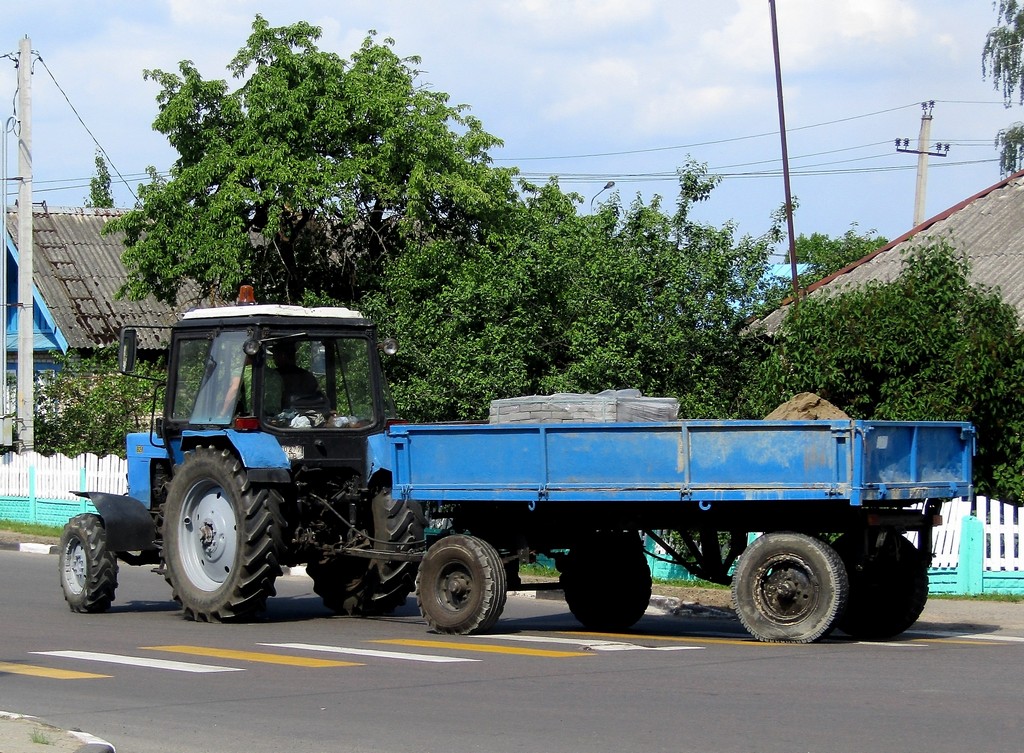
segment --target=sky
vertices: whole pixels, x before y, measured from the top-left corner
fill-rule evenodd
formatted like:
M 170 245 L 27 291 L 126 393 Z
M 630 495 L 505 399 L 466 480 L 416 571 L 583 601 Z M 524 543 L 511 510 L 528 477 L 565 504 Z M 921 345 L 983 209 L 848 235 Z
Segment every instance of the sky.
M 191 60 L 205 79 L 231 79 L 226 66 L 247 38 L 257 13 L 277 27 L 305 20 L 323 29 L 319 47 L 349 58 L 371 29 L 394 40 L 398 55 L 421 57 L 419 84 L 448 93 L 453 104 L 462 104 L 505 144 L 492 152 L 495 165 L 516 167 L 532 183 L 557 176 L 562 189 L 579 193 L 579 212 L 589 212 L 615 191 L 624 203 L 660 195 L 669 211 L 676 205 L 678 169 L 692 158 L 723 180 L 693 216 L 716 225 L 734 223 L 739 234 L 761 235 L 785 199 L 769 1 L 751 0 L 293 0 L 287 3 L 240 0 L 23 0 L 5 5 L 0 64 L 0 121 L 13 128 L 17 95 L 16 58 L 21 39 L 29 37 L 34 55 L 31 109 L 34 201 L 54 206 L 84 206 L 98 144 L 110 159 L 116 205 L 130 207 L 148 165 L 166 173 L 177 155 L 153 126 L 158 86 L 142 76 L 145 69 L 177 71 L 180 60 Z M 986 33 L 998 20 L 991 0 L 776 0 L 781 63 L 796 233 L 840 235 L 852 227 L 894 238 L 912 228 L 918 157 L 896 151 L 895 138 L 906 138 L 916 148 L 924 102 L 934 102 L 930 141 L 950 144 L 948 156 L 928 159 L 926 218 L 938 213 L 1001 180 L 993 139 L 999 130 L 1023 118 L 1019 104 L 1006 108 L 991 79 L 983 78 L 981 52 Z M 7 134 L 8 176 L 18 175 L 16 138 Z

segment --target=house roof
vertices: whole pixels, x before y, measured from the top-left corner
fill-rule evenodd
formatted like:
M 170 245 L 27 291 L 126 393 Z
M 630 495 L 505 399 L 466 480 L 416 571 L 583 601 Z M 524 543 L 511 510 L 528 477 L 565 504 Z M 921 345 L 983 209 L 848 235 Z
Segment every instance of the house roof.
M 944 240 L 966 256 L 971 266 L 971 281 L 998 291 L 1005 302 L 1016 309 L 1020 318 L 1024 321 L 1024 171 L 1020 171 L 936 215 L 872 253 L 806 288 L 807 295 L 819 295 L 837 291 L 846 286 L 863 284 L 870 281 L 887 282 L 897 278 L 902 270 L 904 251 L 935 240 Z M 791 298 L 780 307 L 750 329 L 773 333 L 778 329 L 793 303 Z
M 126 280 L 126 270 L 120 258 L 125 249 L 121 234 L 102 235 L 102 230 L 106 223 L 128 210 L 115 209 L 48 207 L 44 205 L 33 205 L 33 274 L 35 285 L 70 348 L 97 348 L 117 343 L 122 325 L 140 326 L 140 346 L 147 348 L 162 347 L 167 335 L 150 327 L 167 327 L 179 317 L 176 309 L 151 297 L 141 301 L 118 300 L 115 295 Z M 16 244 L 18 236 L 18 216 L 16 211 L 8 211 L 8 233 Z

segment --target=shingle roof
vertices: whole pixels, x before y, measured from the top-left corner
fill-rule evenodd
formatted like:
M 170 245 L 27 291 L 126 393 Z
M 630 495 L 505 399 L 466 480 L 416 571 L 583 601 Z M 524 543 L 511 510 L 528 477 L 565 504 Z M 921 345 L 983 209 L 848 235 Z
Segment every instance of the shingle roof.
M 998 290 L 1004 301 L 1013 306 L 1024 322 L 1024 171 L 1020 171 L 940 213 L 874 252 L 834 274 L 807 287 L 807 295 L 818 295 L 871 281 L 886 282 L 895 279 L 902 269 L 903 254 L 906 250 L 933 240 L 946 240 L 970 261 L 972 282 Z M 752 329 L 773 333 L 777 330 L 789 310 L 788 303 L 753 325 Z
M 149 326 L 168 326 L 178 318 L 178 311 L 150 297 L 143 301 L 118 300 L 115 295 L 126 279 L 126 270 L 121 261 L 124 246 L 121 234 L 103 235 L 101 231 L 106 223 L 126 210 L 91 208 L 59 208 L 33 205 L 33 273 L 35 285 L 71 348 L 96 348 L 116 343 L 122 325 L 147 326 L 139 331 L 141 346 L 147 348 L 161 347 L 167 336 Z M 8 212 L 8 232 L 17 242 L 18 212 Z

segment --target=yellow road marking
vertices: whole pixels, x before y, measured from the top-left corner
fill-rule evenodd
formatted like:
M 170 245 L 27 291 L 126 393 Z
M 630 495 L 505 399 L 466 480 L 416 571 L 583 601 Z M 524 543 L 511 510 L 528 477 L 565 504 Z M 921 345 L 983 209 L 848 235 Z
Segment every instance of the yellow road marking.
M 553 658 L 560 658 L 592 656 L 592 652 L 565 651 L 551 650 L 461 642 L 403 639 L 388 639 L 371 641 L 375 643 L 410 646 L 429 648 L 442 648 L 487 653 Z
M 198 656 L 227 659 L 235 659 L 244 661 L 294 666 L 320 668 L 325 667 L 342 667 L 365 666 L 361 663 L 284 655 L 262 652 L 254 652 L 185 645 L 167 645 L 157 646 L 139 647 L 145 650 L 163 651 Z
M 18 674 L 56 679 L 85 679 L 110 678 L 110 675 L 90 673 L 44 667 L 40 666 L 0 662 L 0 673 Z

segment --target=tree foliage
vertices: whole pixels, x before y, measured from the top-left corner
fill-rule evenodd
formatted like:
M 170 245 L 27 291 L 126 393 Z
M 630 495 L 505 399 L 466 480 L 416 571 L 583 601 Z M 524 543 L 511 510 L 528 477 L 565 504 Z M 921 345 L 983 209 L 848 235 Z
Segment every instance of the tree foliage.
M 983 77 L 991 76 L 995 88 L 999 90 L 1007 107 L 1015 103 L 1024 104 L 1024 5 L 1018 0 L 998 0 L 993 4 L 997 12 L 997 25 L 988 32 L 983 48 L 982 59 Z M 1001 151 L 1001 168 L 1005 175 L 1024 168 L 1024 134 L 1021 123 L 1016 123 L 998 133 L 995 144 Z
M 831 295 L 809 297 L 790 313 L 776 337 L 776 345 L 761 367 L 751 412 L 762 415 L 796 392 L 812 391 L 831 401 L 854 417 L 887 420 L 960 420 L 973 422 L 978 432 L 978 452 L 974 466 L 977 491 L 1007 500 L 1021 498 L 1024 488 L 1024 340 L 1016 312 L 994 292 L 971 284 L 969 262 L 945 241 L 915 247 L 906 254 L 902 274 L 891 283 L 872 283 Z
M 70 457 L 87 452 L 102 456 L 110 454 L 125 457 L 125 434 L 149 427 L 155 382 L 121 374 L 117 369 L 115 348 L 108 348 L 89 356 L 73 353 L 58 358 L 58 370 L 49 375 L 36 390 L 35 449 L 45 455 L 60 453 Z M 139 362 L 137 373 L 161 378 L 164 372 L 160 365 L 152 366 Z
M 114 201 L 112 191 L 112 181 L 110 171 L 102 154 L 97 150 L 95 157 L 96 174 L 90 180 L 90 192 L 85 201 L 85 207 L 102 208 L 114 208 Z
M 232 91 L 225 80 L 204 80 L 192 62 L 182 61 L 178 74 L 150 69 L 144 75 L 159 84 L 159 113 L 153 125 L 180 155 L 170 170 L 170 178 L 140 187 L 141 207 L 108 224 L 108 231 L 125 233 L 126 295 L 139 300 L 150 292 L 172 303 L 185 283 L 193 282 L 202 297 L 231 300 L 240 282 L 253 282 L 265 300 L 301 301 L 307 287 L 340 300 L 354 300 L 373 286 L 382 263 L 417 238 L 456 239 L 472 236 L 505 208 L 514 195 L 511 171 L 491 167 L 488 150 L 501 144 L 461 107 L 448 104 L 448 95 L 417 84 L 419 58 L 398 58 L 389 39 L 378 45 L 372 32 L 349 60 L 316 47 L 321 30 L 304 22 L 275 29 L 257 15 L 249 38 L 228 67 L 241 86 Z
M 708 197 L 717 180 L 693 163 L 680 172 L 680 198 L 675 214 L 665 214 L 658 198 L 648 206 L 638 200 L 623 208 L 616 195 L 595 215 L 579 216 L 575 209 L 581 197 L 563 194 L 556 183 L 525 187 L 527 196 L 515 218 L 478 245 L 463 248 L 446 241 L 427 242 L 388 265 L 380 292 L 364 301 L 367 311 L 407 346 L 393 362 L 391 375 L 400 409 L 411 419 L 480 419 L 492 398 L 560 392 L 594 392 L 611 388 L 638 388 L 646 394 L 680 398 L 682 416 L 721 417 L 733 411 L 741 358 L 739 333 L 758 300 L 770 250 L 769 238 L 736 237 L 732 224 L 718 229 L 691 219 L 692 204 Z

